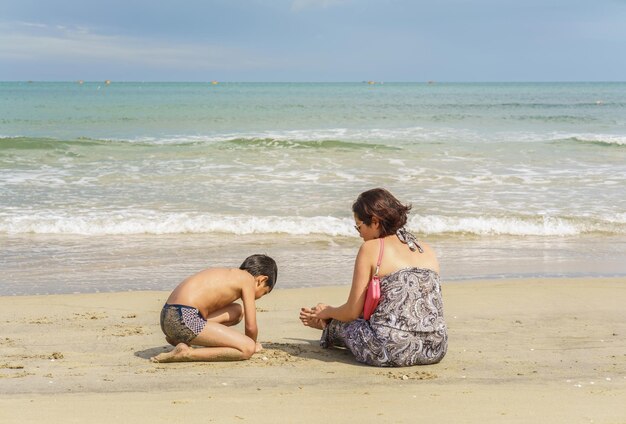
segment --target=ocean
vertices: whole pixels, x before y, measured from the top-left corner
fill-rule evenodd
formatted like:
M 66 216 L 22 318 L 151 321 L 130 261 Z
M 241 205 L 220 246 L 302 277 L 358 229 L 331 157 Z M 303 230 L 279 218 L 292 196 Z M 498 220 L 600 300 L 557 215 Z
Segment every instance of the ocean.
M 383 186 L 412 207 L 408 227 L 438 251 L 443 281 L 490 278 L 626 276 L 626 83 L 146 83 L 102 82 L 0 82 L 0 295 L 13 295 L 140 290 L 169 290 L 189 274 L 210 266 L 238 266 L 249 253 L 268 253 L 279 263 L 278 288 L 350 284 L 353 262 L 361 240 L 353 227 L 351 205 L 361 191 Z

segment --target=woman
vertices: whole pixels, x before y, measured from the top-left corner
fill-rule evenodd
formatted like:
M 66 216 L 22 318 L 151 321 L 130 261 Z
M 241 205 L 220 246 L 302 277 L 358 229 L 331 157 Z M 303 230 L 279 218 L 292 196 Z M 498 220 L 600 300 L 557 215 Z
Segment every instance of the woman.
M 439 275 L 439 266 L 434 252 L 426 243 L 418 242 L 414 235 L 404 228 L 411 205 L 405 206 L 385 189 L 378 188 L 361 193 L 352 207 L 357 230 L 364 241 L 357 254 L 349 297 L 343 305 L 334 307 L 321 303 L 312 308 L 301 308 L 300 318 L 304 325 L 323 330 L 321 342 L 322 347 L 342 346 L 349 348 L 358 361 L 376 366 L 406 366 L 438 363 L 444 356 L 447 349 L 447 328 L 444 320 Z M 380 279 L 380 301 L 368 321 L 362 318 L 368 283 L 375 274 L 381 248 L 383 252 L 378 272 Z

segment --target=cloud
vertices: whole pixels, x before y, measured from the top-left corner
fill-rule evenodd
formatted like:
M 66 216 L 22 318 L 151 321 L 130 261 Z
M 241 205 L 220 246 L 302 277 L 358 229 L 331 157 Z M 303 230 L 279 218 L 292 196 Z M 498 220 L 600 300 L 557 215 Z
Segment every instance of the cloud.
M 57 25 L 47 25 L 29 22 L 0 24 L 0 61 L 43 63 L 51 61 L 71 63 L 78 62 L 110 62 L 128 65 L 137 65 L 170 69 L 187 69 L 192 68 L 201 70 L 265 68 L 276 63 L 269 63 L 251 52 L 235 47 L 218 46 L 211 43 L 192 43 L 164 41 L 153 39 L 102 34 L 81 26 L 72 27 Z

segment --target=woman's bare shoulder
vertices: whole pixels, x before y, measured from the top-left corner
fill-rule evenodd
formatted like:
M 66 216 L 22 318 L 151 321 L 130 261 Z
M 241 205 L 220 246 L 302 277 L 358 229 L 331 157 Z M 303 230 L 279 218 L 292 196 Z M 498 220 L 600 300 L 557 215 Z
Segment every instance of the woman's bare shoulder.
M 379 239 L 375 239 L 371 240 L 365 241 L 361 244 L 356 259 L 358 263 L 370 263 L 375 262 L 376 258 L 378 254 L 380 244 Z
M 364 241 L 361 245 L 359 252 L 360 253 L 368 254 L 372 252 L 378 252 L 378 251 L 380 247 L 380 239 L 376 238 L 378 239 L 367 240 L 369 241 Z

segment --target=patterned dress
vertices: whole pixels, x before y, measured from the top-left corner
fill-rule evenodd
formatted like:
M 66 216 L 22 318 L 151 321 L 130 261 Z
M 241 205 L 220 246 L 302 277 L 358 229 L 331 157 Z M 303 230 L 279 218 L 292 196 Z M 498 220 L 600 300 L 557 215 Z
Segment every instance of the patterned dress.
M 445 356 L 447 349 L 447 329 L 443 315 L 443 308 L 439 275 L 432 270 L 420 268 L 408 268 L 399 270 L 380 279 L 381 296 L 379 304 L 369 320 L 359 319 L 349 322 L 334 320 L 324 329 L 320 343 L 322 347 L 347 347 L 359 361 L 373 366 L 392 367 L 432 364 L 437 363 Z

